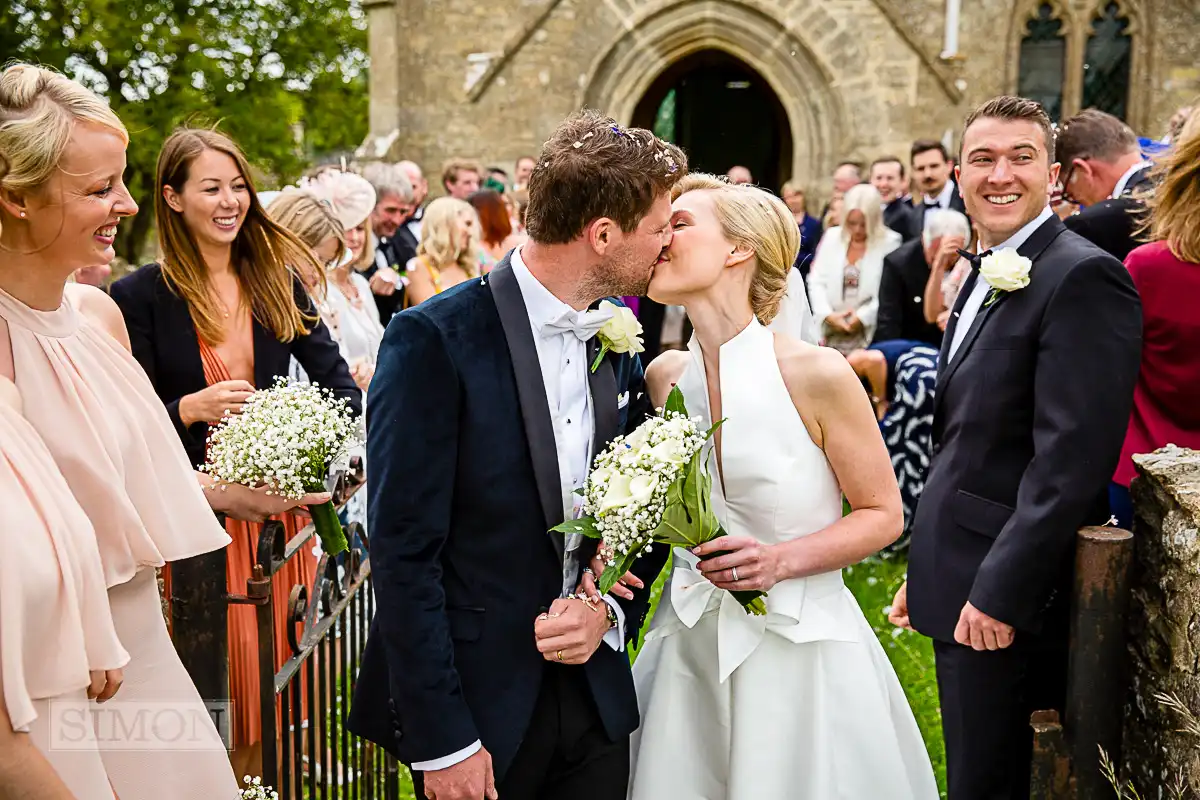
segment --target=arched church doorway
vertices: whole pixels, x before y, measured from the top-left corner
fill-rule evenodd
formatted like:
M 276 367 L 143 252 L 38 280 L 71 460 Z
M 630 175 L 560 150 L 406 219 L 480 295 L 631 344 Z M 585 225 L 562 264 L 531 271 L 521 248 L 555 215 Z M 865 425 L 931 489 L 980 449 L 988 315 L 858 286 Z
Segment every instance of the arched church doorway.
M 793 160 L 793 145 L 787 113 L 780 99 L 762 75 L 739 59 L 719 49 L 705 49 L 684 57 L 659 75 L 636 106 L 632 120 L 633 126 L 655 130 L 658 135 L 679 145 L 687 152 L 691 170 L 723 174 L 736 164 L 749 168 L 756 184 L 776 192 L 791 175 Z

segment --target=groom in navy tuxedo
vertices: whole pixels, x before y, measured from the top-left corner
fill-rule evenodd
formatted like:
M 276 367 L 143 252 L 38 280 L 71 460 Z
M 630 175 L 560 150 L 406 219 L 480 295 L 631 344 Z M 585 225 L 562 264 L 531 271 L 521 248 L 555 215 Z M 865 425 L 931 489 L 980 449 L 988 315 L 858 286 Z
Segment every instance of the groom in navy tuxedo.
M 610 352 L 598 361 L 603 326 L 613 310 L 595 308 L 603 297 L 645 294 L 657 258 L 670 240 L 670 190 L 687 170 L 683 152 L 643 130 L 624 128 L 594 112 L 582 112 L 563 122 L 545 145 L 529 183 L 528 241 L 482 279 L 469 281 L 393 318 L 384 339 L 367 407 L 371 565 L 377 606 L 353 699 L 349 729 L 378 744 L 412 768 L 418 794 L 435 800 L 625 798 L 629 767 L 629 734 L 638 726 L 638 709 L 625 645 L 637 635 L 648 609 L 650 584 L 667 557 L 663 547 L 634 567 L 646 584 L 597 604 L 571 597 L 597 545 L 547 531 L 575 513 L 575 490 L 583 485 L 591 459 L 616 435 L 633 429 L 651 411 L 637 354 Z
M 1067 670 L 1068 618 L 1077 529 L 1109 520 L 1106 491 L 1124 439 L 1140 360 L 1142 313 L 1136 289 L 1121 262 L 1067 229 L 1048 207 L 1049 191 L 1058 173 L 1049 118 L 1038 102 L 1002 96 L 974 111 L 965 124 L 958 177 L 968 212 L 980 231 L 980 256 L 959 294 L 943 339 L 935 400 L 932 465 L 914 519 L 908 581 L 893 603 L 892 621 L 933 637 L 945 738 L 949 800 L 1026 800 L 1030 795 L 1031 711 L 1064 708 Z

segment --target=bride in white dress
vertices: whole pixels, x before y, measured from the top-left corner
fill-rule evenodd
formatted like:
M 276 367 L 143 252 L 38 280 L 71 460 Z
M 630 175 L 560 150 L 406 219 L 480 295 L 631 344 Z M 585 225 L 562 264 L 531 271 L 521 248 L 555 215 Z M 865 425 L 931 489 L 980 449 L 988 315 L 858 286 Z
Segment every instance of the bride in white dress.
M 643 723 L 632 739 L 631 800 L 932 800 L 939 795 L 923 741 L 896 675 L 840 572 L 897 539 L 902 527 L 901 498 L 868 396 L 841 354 L 767 329 L 785 295 L 799 240 L 794 219 L 782 201 L 756 187 L 730 185 L 710 175 L 691 175 L 676 187 L 672 243 L 656 268 L 649 294 L 659 303 L 684 305 L 696 331 L 687 351 L 664 353 L 647 370 L 647 385 L 657 408 L 676 383 L 684 394 L 689 413 L 710 420 L 725 418 L 710 455 L 715 510 L 729 536 L 698 549 L 698 556 L 676 549 L 673 573 L 634 669 Z M 729 593 L 716 589 L 767 590 L 768 616 L 749 617 Z M 843 517 L 843 494 L 853 510 Z

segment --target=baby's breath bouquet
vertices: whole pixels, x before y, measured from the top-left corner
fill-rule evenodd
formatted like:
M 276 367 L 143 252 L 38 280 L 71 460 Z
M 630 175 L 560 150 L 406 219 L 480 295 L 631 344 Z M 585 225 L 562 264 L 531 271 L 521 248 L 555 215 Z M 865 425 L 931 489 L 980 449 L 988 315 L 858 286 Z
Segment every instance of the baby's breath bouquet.
M 279 795 L 272 787 L 263 785 L 260 777 L 252 777 L 249 775 L 244 775 L 244 781 L 247 787 L 240 790 L 239 800 L 279 800 Z
M 272 388 L 254 392 L 246 401 L 240 414 L 228 415 L 211 431 L 206 464 L 201 469 L 219 482 L 257 487 L 266 486 L 270 493 L 297 500 L 310 493 L 326 491 L 326 479 L 331 467 L 347 459 L 349 450 L 358 444 L 358 425 L 345 400 L 336 398 L 332 392 L 316 385 L 279 378 Z M 332 500 L 309 508 L 323 552 L 333 556 L 347 549 L 347 541 Z
M 653 542 L 690 549 L 725 534 L 711 504 L 712 479 L 705 466 L 704 445 L 722 422 L 701 432 L 696 418 L 689 418 L 681 391 L 674 388 L 659 416 L 652 417 L 626 436 L 617 437 L 603 453 L 598 454 L 581 493 L 583 497 L 582 517 L 558 525 L 552 530 L 600 539 L 609 561 L 597 588 L 606 594 L 643 554 L 650 552 Z M 760 615 L 767 613 L 762 592 L 738 591 L 733 594 L 749 614 Z

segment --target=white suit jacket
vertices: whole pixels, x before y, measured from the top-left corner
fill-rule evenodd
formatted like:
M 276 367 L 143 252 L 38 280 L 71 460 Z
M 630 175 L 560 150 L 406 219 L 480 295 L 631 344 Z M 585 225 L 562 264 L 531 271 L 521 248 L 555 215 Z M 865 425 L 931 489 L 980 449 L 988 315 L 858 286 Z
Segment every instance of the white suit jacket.
M 848 241 L 842 238 L 842 227 L 832 227 L 822 236 L 815 254 L 809 276 L 809 297 L 813 313 L 819 325 L 833 312 L 846 310 L 843 300 L 843 287 Z M 866 250 L 859 263 L 860 273 L 857 306 L 855 310 L 865 329 L 868 341 L 873 337 L 877 319 L 879 300 L 878 296 L 885 256 L 901 246 L 902 236 L 889 229 L 884 229 L 884 234 Z

